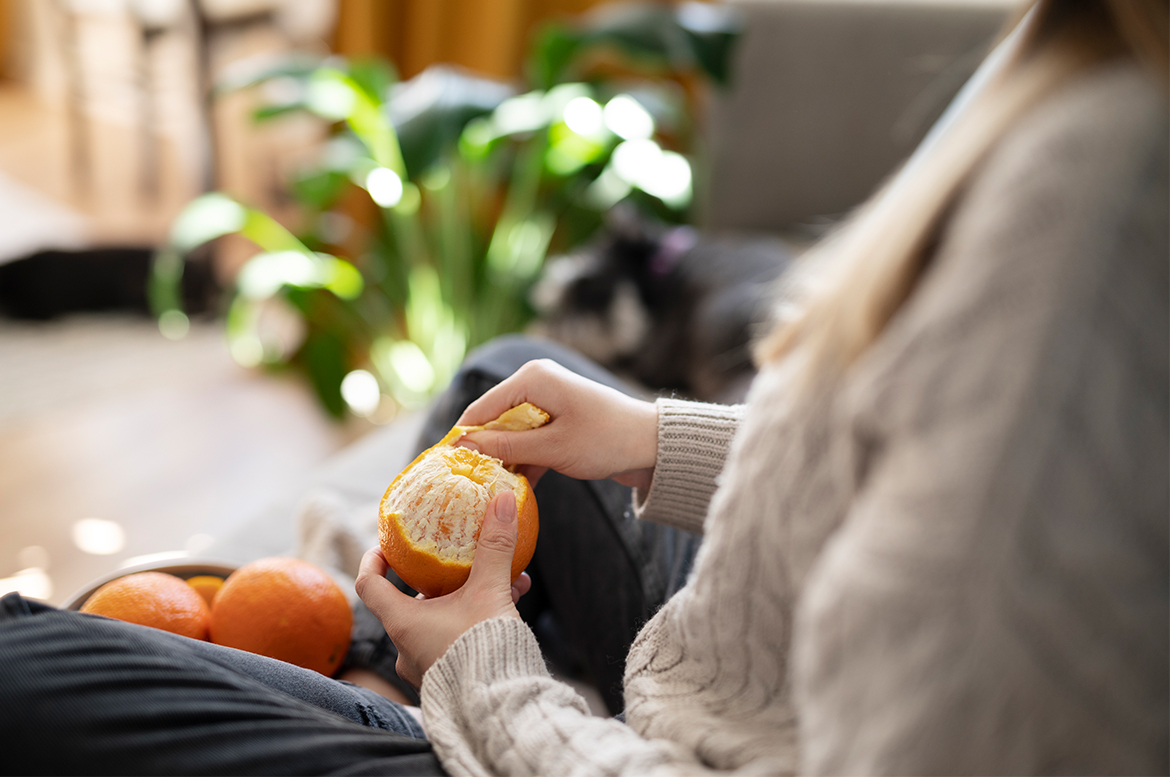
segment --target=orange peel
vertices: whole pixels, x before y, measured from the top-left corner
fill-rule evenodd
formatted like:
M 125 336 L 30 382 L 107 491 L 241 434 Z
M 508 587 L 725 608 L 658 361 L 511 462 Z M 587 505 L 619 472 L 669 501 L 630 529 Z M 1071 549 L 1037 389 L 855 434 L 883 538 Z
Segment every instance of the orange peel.
M 456 444 L 464 435 L 478 431 L 525 431 L 541 427 L 550 419 L 547 413 L 528 402 L 507 410 L 499 418 L 479 426 L 456 426 L 433 447 L 423 452 L 392 481 L 379 505 L 379 543 L 389 565 L 407 585 L 429 597 L 447 595 L 462 586 L 469 576 L 481 527 L 488 505 L 497 494 L 509 489 L 515 494 L 518 520 L 517 544 L 511 571 L 515 580 L 532 559 L 539 528 L 538 510 L 531 486 L 525 476 L 512 472 L 498 459 Z

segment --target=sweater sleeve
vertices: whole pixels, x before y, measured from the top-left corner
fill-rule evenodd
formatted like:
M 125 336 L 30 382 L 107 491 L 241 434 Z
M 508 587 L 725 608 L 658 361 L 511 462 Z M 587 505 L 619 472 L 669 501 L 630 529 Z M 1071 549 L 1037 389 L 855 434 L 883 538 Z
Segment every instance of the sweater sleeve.
M 732 440 L 746 409 L 744 405 L 727 406 L 662 398 L 657 400 L 658 416 L 657 460 L 651 486 L 647 492 L 635 491 L 635 510 L 639 518 L 700 533 Z
M 456 777 L 482 777 L 495 774 L 526 775 L 605 775 L 609 777 L 660 775 L 716 775 L 682 746 L 665 739 L 644 739 L 623 722 L 591 715 L 584 699 L 573 688 L 550 677 L 532 631 L 519 619 L 503 617 L 481 622 L 460 637 L 424 677 L 420 696 L 427 734 L 446 770 Z M 775 773 L 770 763 L 751 764 L 745 773 Z

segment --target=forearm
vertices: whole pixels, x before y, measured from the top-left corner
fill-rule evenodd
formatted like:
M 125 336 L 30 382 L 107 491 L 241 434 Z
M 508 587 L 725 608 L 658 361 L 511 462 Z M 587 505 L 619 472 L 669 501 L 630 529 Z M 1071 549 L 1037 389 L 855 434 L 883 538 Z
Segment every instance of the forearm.
M 591 716 L 584 700 L 572 688 L 549 677 L 535 639 L 523 622 L 500 618 L 481 623 L 462 636 L 426 674 L 422 686 L 422 703 L 428 735 L 447 770 L 454 775 L 520 774 L 644 775 L 669 766 L 671 771 L 703 771 L 695 759 L 678 745 L 660 740 L 648 741 L 617 720 Z
M 657 402 L 658 416 L 658 447 L 653 479 L 648 491 L 635 490 L 635 508 L 639 518 L 673 526 L 694 532 L 702 531 L 709 503 L 717 487 L 731 441 L 735 434 L 746 407 L 742 405 L 727 406 L 660 398 Z

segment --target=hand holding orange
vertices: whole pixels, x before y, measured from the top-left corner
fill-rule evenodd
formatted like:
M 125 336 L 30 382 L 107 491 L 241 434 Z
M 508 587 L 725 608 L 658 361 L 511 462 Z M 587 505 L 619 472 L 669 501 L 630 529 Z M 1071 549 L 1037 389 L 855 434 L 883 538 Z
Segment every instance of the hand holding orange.
M 423 676 L 462 634 L 480 622 L 499 617 L 519 618 L 515 603 L 531 583 L 527 575 L 513 576 L 513 565 L 518 533 L 516 503 L 511 492 L 502 490 L 491 502 L 483 519 L 475 556 L 467 582 L 451 594 L 432 598 L 412 598 L 401 592 L 385 578 L 388 566 L 381 549 L 373 549 L 364 554 L 355 587 L 362 599 L 382 623 L 398 651 L 396 669 L 401 678 L 419 688 Z
M 393 480 L 380 503 L 379 537 L 382 554 L 391 568 L 411 587 L 431 598 L 453 592 L 465 583 L 470 573 L 484 517 L 493 498 L 506 491 L 515 495 L 518 524 L 517 544 L 512 563 L 512 579 L 516 579 L 532 559 L 538 532 L 538 512 L 531 486 L 525 477 L 509 471 L 499 459 L 456 445 L 464 435 L 477 431 L 526 431 L 546 424 L 550 416 L 530 403 L 523 403 L 506 411 L 495 420 L 481 426 L 470 427 L 456 426 L 438 443 L 422 453 Z

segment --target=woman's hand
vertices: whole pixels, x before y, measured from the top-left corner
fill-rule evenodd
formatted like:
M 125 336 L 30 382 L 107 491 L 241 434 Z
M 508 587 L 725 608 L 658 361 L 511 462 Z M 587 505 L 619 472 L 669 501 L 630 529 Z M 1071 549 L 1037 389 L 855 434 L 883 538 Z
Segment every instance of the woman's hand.
M 550 360 L 531 361 L 469 406 L 457 423 L 467 426 L 484 424 L 522 402 L 530 402 L 549 413 L 551 422 L 535 430 L 519 432 L 480 431 L 467 435 L 458 443 L 492 456 L 516 467 L 534 485 L 548 468 L 577 479 L 598 479 L 611 478 L 627 486 L 649 489 L 657 454 L 657 410 L 654 404 L 630 397 L 617 390 L 586 379 Z
M 515 496 L 510 492 L 501 492 L 489 505 L 481 530 L 469 578 L 463 586 L 451 594 L 431 599 L 423 597 L 412 598 L 402 593 L 385 578 L 389 566 L 379 548 L 367 551 L 363 557 L 355 584 L 356 591 L 365 604 L 380 620 L 399 652 L 396 668 L 400 677 L 416 687 L 420 686 L 424 674 L 463 633 L 479 622 L 500 616 L 519 617 L 515 604 L 531 585 L 531 579 L 524 573 L 514 581 L 510 580 L 511 566 L 517 538 L 517 519 Z

